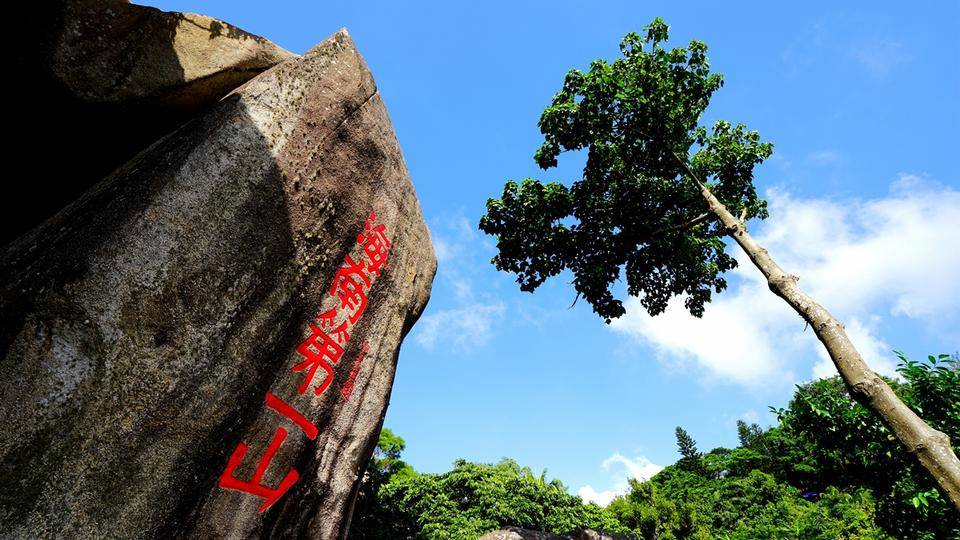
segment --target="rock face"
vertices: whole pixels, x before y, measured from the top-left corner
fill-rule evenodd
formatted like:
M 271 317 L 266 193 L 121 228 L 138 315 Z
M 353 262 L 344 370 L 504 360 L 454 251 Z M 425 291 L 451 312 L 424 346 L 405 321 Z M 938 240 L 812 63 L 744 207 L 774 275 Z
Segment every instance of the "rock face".
M 7 216 L 28 209 L 0 229 L 0 244 L 5 244 L 51 216 L 143 148 L 211 105 L 242 83 L 278 63 L 295 56 L 268 41 L 223 22 L 200 15 L 162 11 L 117 0 L 48 0 L 20 3 L 14 9 L 13 67 L 18 83 L 6 86 L 8 109 L 5 124 L 12 134 L 7 151 L 28 163 L 32 157 L 43 166 L 34 168 L 28 181 L 17 182 L 21 192 L 4 196 L 0 214 Z M 58 159 L 48 159 L 53 151 Z
M 119 103 L 140 100 L 186 108 L 206 105 L 216 101 L 238 85 L 278 63 L 295 56 L 263 38 L 246 32 L 229 24 L 203 15 L 163 11 L 118 0 L 61 0 L 52 2 L 60 9 L 60 27 L 55 39 L 45 45 L 51 62 L 46 68 L 77 98 L 86 102 Z
M 491 532 L 482 536 L 477 540 L 570 540 L 570 536 L 563 536 L 516 527 L 509 528 Z
M 571 535 L 559 535 L 515 527 L 511 527 L 506 529 L 490 532 L 479 538 L 478 540 L 635 540 L 632 536 L 599 532 L 591 529 L 587 529 Z
M 0 256 L 0 477 L 0 537 L 53 537 L 124 538 L 163 537 L 230 538 L 281 536 L 336 538 L 345 535 L 359 474 L 373 448 L 389 398 L 400 342 L 425 307 L 436 266 L 429 235 L 375 82 L 346 32 L 338 32 L 301 57 L 282 62 L 238 88 L 205 114 L 153 144 L 47 222 L 9 245 Z

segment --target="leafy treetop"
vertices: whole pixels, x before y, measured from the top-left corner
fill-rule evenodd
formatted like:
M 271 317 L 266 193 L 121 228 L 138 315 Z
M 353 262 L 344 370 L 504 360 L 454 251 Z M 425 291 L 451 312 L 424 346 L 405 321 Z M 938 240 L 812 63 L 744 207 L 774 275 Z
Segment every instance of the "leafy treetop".
M 577 295 L 584 297 L 607 323 L 626 311 L 610 289 L 625 268 L 628 294 L 637 296 L 652 316 L 663 311 L 672 296 L 685 295 L 685 307 L 698 317 L 713 294 L 727 287 L 721 274 L 737 265 L 735 260 L 724 252 L 724 228 L 709 218 L 695 174 L 731 212 L 765 219 L 766 205 L 752 184 L 754 166 L 772 154 L 772 145 L 742 126 L 719 120 L 710 131 L 697 124 L 711 97 L 723 83 L 722 75 L 710 72 L 705 43 L 694 40 L 686 47 L 664 48 L 669 28 L 659 17 L 644 28 L 645 36 L 627 33 L 620 46 L 622 56 L 611 63 L 595 60 L 587 72 L 572 70 L 538 122 L 545 139 L 534 158 L 543 170 L 556 166 L 560 152 L 587 149 L 587 159 L 582 178 L 570 186 L 527 179 L 520 183 L 507 181 L 501 199 L 490 199 L 479 229 L 497 237 L 499 252 L 492 261 L 498 269 L 515 273 L 521 290 L 533 291 L 548 278 L 570 269 Z

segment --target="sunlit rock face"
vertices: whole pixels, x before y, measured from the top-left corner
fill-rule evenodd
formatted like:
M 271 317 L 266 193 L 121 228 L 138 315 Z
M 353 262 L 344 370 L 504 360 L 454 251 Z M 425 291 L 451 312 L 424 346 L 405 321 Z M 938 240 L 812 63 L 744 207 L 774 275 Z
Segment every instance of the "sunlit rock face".
M 436 267 L 432 245 L 399 147 L 372 77 L 346 31 L 338 32 L 301 57 L 290 57 L 242 85 L 205 112 L 140 152 L 55 216 L 7 246 L 0 255 L 0 467 L 0 536 L 112 538 L 298 536 L 332 539 L 344 535 L 361 472 L 375 444 L 391 391 L 400 343 L 425 307 Z
M 5 85 L 6 154 L 28 165 L 29 173 L 0 199 L 0 213 L 4 218 L 0 232 L 0 244 L 5 244 L 49 218 L 139 151 L 213 105 L 233 89 L 267 69 L 295 56 L 269 41 L 219 20 L 196 14 L 163 11 L 118 0 L 45 0 L 36 2 L 20 2 L 12 7 L 12 24 L 7 32 L 9 72 L 16 75 L 16 84 Z

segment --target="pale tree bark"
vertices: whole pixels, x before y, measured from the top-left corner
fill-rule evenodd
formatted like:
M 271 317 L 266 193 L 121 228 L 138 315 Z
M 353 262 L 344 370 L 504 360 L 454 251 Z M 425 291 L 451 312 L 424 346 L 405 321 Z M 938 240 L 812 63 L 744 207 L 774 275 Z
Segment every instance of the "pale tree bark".
M 771 291 L 788 303 L 811 326 L 826 349 L 852 396 L 861 404 L 878 414 L 906 449 L 917 458 L 951 500 L 954 506 L 960 511 L 960 461 L 953 451 L 947 435 L 931 427 L 896 396 L 892 389 L 865 362 L 847 335 L 841 322 L 797 286 L 798 277 L 785 272 L 761 245 L 750 236 L 742 220 L 736 218 L 688 168 L 688 172 L 698 184 L 711 212 L 717 216 L 731 238 L 736 241 L 766 278 Z

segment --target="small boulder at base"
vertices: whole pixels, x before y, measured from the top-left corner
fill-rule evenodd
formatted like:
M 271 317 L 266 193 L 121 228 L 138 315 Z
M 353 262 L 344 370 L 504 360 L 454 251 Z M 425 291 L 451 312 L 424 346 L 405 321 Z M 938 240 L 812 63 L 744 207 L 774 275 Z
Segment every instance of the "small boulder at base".
M 493 531 L 482 536 L 477 540 L 634 540 L 634 536 L 601 532 L 591 529 L 585 529 L 576 533 L 560 535 L 516 527 L 510 527 L 504 529 Z
M 371 75 L 346 31 L 340 31 L 300 57 L 288 59 L 244 84 L 206 112 L 137 155 L 52 218 L 4 248 L 0 256 L 0 474 L 0 538 L 217 538 L 280 537 L 339 538 L 345 535 L 360 474 L 373 449 L 389 398 L 401 341 L 426 306 L 436 264 L 429 233 L 383 103 Z
M 478 540 L 571 540 L 571 537 L 567 536 L 558 535 L 516 527 L 511 527 L 504 529 L 490 532 L 480 537 Z

